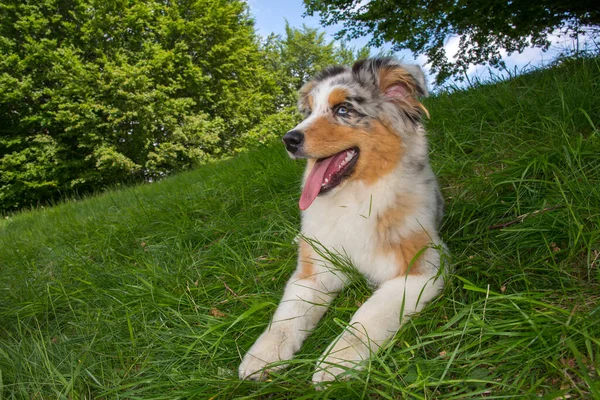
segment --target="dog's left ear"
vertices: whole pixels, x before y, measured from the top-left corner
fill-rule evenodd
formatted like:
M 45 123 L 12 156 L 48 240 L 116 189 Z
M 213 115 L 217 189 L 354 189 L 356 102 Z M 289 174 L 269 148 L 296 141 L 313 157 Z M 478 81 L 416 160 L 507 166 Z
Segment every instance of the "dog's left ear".
M 353 67 L 353 72 L 359 77 L 366 81 L 370 80 L 376 84 L 379 91 L 383 97 L 397 105 L 397 107 L 412 117 L 419 117 L 423 114 L 429 115 L 427 111 L 418 98 L 427 96 L 428 92 L 424 74 L 419 65 L 404 65 L 392 58 L 374 58 L 376 59 L 363 60 L 356 63 Z
M 379 88 L 384 97 L 396 103 L 398 107 L 412 117 L 421 117 L 423 113 L 429 117 L 429 113 L 425 106 L 420 102 L 419 98 L 427 96 L 428 92 L 424 75 L 420 67 L 416 65 L 403 65 L 393 63 L 383 67 L 379 71 Z
M 412 97 L 416 98 L 428 96 L 428 92 L 424 74 L 421 68 L 417 65 L 404 65 L 394 63 L 383 67 L 379 71 L 379 84 L 381 92 L 387 97 L 392 99 Z

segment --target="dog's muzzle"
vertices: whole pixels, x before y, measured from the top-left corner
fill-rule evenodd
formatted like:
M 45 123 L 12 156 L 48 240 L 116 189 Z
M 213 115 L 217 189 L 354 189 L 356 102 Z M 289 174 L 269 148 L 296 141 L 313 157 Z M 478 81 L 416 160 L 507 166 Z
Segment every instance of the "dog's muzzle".
M 289 153 L 293 155 L 300 155 L 298 154 L 302 148 L 304 141 L 304 134 L 297 130 L 292 130 L 285 134 L 282 139 Z

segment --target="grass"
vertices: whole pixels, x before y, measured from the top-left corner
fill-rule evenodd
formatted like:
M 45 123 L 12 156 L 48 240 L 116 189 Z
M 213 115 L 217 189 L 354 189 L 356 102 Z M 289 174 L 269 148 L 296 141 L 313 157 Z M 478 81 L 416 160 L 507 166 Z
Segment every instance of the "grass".
M 454 273 L 441 296 L 403 327 L 396 337 L 351 380 L 333 383 L 326 391 L 315 391 L 309 383 L 316 359 L 373 289 L 359 277 L 338 298 L 288 369 L 261 383 L 239 381 L 236 372 L 242 355 L 265 327 L 295 265 L 295 238 L 299 226 L 298 195 L 302 164 L 288 159 L 280 144 L 152 184 L 107 193 L 97 197 L 15 215 L 0 222 L 0 399 L 124 398 L 131 399 L 330 398 L 453 399 L 474 398 L 600 398 L 600 61 L 593 58 L 564 62 L 551 69 L 454 93 L 441 93 L 425 102 L 433 118 L 428 123 L 434 168 L 438 173 L 448 209 L 441 232 L 453 255 Z

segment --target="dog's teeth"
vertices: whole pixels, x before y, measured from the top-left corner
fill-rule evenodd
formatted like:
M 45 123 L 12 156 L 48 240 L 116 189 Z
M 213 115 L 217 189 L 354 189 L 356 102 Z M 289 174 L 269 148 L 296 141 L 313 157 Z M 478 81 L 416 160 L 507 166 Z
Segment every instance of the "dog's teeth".
M 349 151 L 348 151 L 343 163 L 345 164 L 346 163 L 350 161 L 355 155 L 355 151 L 353 150 Z

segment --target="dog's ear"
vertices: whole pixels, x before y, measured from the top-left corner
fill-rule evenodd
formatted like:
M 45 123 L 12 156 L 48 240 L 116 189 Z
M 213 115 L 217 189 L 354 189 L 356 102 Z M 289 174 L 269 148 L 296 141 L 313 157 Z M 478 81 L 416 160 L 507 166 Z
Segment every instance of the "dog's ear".
M 369 80 L 376 84 L 378 90 L 383 97 L 393 102 L 400 108 L 411 116 L 419 116 L 424 113 L 428 115 L 428 112 L 418 99 L 427 96 L 428 92 L 424 74 L 420 67 L 416 65 L 403 65 L 394 59 L 390 58 L 374 58 L 376 59 L 363 60 L 356 63 L 353 67 L 353 71 L 358 77 L 364 81 Z
M 298 109 L 303 115 L 308 116 L 312 112 L 313 106 L 313 100 L 310 94 L 312 90 L 316 84 L 315 80 L 311 80 L 303 85 L 300 89 L 298 93 L 299 93 L 298 100 Z
M 399 97 L 403 98 L 410 97 L 426 97 L 428 92 L 423 71 L 418 65 L 409 65 L 391 64 L 379 70 L 379 85 L 382 92 L 386 97 L 391 98 Z

